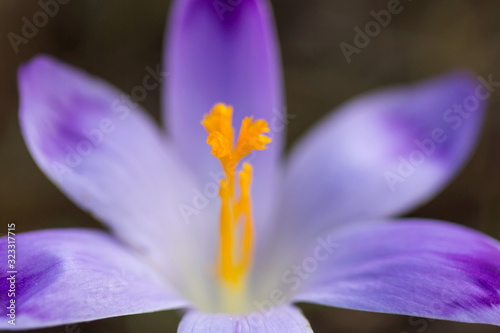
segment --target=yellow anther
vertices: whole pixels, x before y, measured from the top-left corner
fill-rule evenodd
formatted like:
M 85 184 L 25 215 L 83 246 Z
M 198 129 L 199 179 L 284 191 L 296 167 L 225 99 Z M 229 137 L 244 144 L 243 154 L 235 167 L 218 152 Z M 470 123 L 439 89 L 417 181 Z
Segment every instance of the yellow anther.
M 252 258 L 253 232 L 253 219 L 251 213 L 251 205 L 250 186 L 252 178 L 252 166 L 248 163 L 243 163 L 243 170 L 239 174 L 240 191 L 241 191 L 238 210 L 244 219 L 243 255 L 242 258 L 242 262 L 240 268 L 243 272 L 250 263 Z
M 234 132 L 231 126 L 232 114 L 232 108 L 223 104 L 218 104 L 202 119 L 202 124 L 208 132 L 207 142 L 212 149 L 212 154 L 220 160 L 225 174 L 225 179 L 221 181 L 219 193 L 221 200 L 219 259 L 218 266 L 219 276 L 224 283 L 237 293 L 241 291 L 253 254 L 254 228 L 251 205 L 250 187 L 252 178 L 252 166 L 248 163 L 244 163 L 241 171 L 237 175 L 236 170 L 239 161 L 252 151 L 267 149 L 266 145 L 271 142 L 270 138 L 263 134 L 270 132 L 267 123 L 263 120 L 253 121 L 252 117 L 244 118 L 234 150 L 233 143 Z M 239 196 L 236 200 L 236 184 L 239 184 Z M 236 183 L 236 174 L 239 178 Z

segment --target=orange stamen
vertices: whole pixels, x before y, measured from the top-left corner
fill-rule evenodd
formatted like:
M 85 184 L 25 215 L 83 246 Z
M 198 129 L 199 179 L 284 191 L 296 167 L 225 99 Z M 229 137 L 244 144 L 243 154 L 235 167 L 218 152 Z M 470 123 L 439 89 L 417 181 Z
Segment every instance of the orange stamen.
M 252 166 L 248 163 L 244 163 L 238 175 L 239 185 L 239 198 L 235 200 L 236 168 L 239 162 L 252 151 L 267 149 L 266 145 L 271 142 L 270 138 L 264 134 L 270 132 L 267 123 L 263 120 L 253 121 L 252 116 L 243 119 L 237 142 L 233 150 L 234 131 L 231 125 L 232 119 L 232 107 L 221 104 L 216 104 L 209 114 L 205 115 L 202 124 L 208 132 L 207 142 L 212 149 L 212 154 L 220 160 L 225 174 L 225 179 L 221 181 L 219 194 L 221 199 L 220 229 L 220 238 L 218 268 L 218 277 L 227 285 L 236 288 L 242 285 L 252 261 L 254 233 L 254 224 L 251 211 L 250 188 L 252 177 Z

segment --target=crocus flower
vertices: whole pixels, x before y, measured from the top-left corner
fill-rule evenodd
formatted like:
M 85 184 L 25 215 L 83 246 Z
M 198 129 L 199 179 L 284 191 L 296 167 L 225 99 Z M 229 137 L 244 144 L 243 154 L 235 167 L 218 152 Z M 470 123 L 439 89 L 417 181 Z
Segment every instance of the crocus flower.
M 19 70 L 21 128 L 28 147 L 39 168 L 74 202 L 103 222 L 112 232 L 80 229 L 41 230 L 16 235 L 15 297 L 7 296 L 11 281 L 5 259 L 1 262 L 2 309 L 15 300 L 15 326 L 1 319 L 0 329 L 30 329 L 168 309 L 186 309 L 177 332 L 312 332 L 307 321 L 293 303 L 308 302 L 359 310 L 400 314 L 475 323 L 500 324 L 500 244 L 486 235 L 451 223 L 420 219 L 390 219 L 425 202 L 445 186 L 472 153 L 479 133 L 491 87 L 467 73 L 457 72 L 412 85 L 388 88 L 356 98 L 323 120 L 282 159 L 285 120 L 278 48 L 270 10 L 265 0 L 216 1 L 208 0 L 181 0 L 174 2 L 167 40 L 165 68 L 169 75 L 150 73 L 136 90 L 153 89 L 166 76 L 164 112 L 167 136 L 132 100 L 104 82 L 49 57 L 40 55 Z M 1 239 L 2 249 L 7 249 L 7 238 Z

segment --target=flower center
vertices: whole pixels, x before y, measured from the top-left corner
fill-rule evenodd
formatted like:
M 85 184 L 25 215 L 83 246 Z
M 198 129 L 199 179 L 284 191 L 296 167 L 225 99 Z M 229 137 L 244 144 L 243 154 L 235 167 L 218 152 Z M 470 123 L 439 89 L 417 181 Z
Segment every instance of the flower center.
M 263 134 L 269 132 L 268 124 L 263 120 L 254 120 L 251 116 L 243 119 L 236 144 L 233 146 L 234 136 L 234 131 L 232 127 L 232 107 L 217 103 L 213 108 L 210 113 L 206 114 L 201 122 L 208 133 L 207 142 L 212 149 L 212 153 L 220 162 L 224 171 L 225 179 L 221 180 L 219 194 L 221 201 L 220 224 L 220 239 L 217 263 L 217 277 L 226 296 L 226 306 L 232 308 L 236 306 L 237 299 L 245 293 L 246 280 L 252 260 L 254 241 L 254 228 L 250 195 L 250 186 L 252 179 L 252 166 L 246 162 L 242 164 L 242 169 L 236 178 L 236 171 L 238 163 L 253 150 L 260 150 L 267 149 L 266 145 L 272 141 L 269 137 Z M 237 191 L 237 181 L 239 186 L 239 191 Z

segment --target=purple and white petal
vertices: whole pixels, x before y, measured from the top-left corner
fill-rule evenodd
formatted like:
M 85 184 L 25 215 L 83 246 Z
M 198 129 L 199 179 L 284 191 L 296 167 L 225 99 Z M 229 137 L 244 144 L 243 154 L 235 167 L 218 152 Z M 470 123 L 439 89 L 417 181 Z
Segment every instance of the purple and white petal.
M 182 307 L 187 306 L 186 302 L 173 293 L 162 278 L 147 263 L 145 259 L 136 255 L 111 236 L 99 231 L 79 229 L 61 229 L 30 232 L 17 235 L 15 239 L 16 261 L 15 274 L 8 274 L 12 269 L 7 267 L 7 260 L 2 260 L 0 278 L 0 301 L 4 314 L 8 306 L 15 305 L 15 326 L 8 323 L 11 318 L 4 315 L 0 323 L 0 330 L 22 330 L 61 325 L 110 317 L 149 312 Z M 0 248 L 7 253 L 8 241 L 6 236 L 0 240 Z M 15 295 L 8 296 L 8 290 L 14 290 Z
M 183 173 L 181 164 L 155 124 L 140 107 L 109 85 L 78 70 L 46 56 L 38 56 L 19 70 L 20 100 L 20 119 L 23 136 L 32 155 L 39 166 L 56 185 L 79 206 L 88 211 L 109 226 L 118 237 L 165 269 L 170 275 L 172 270 L 181 273 L 186 265 L 197 267 L 199 256 L 211 253 L 195 248 L 216 238 L 216 225 L 211 233 L 205 229 L 212 226 L 200 222 L 196 228 L 186 222 L 179 208 L 182 203 L 189 203 L 193 196 L 187 176 Z M 185 271 L 172 278 L 183 284 L 186 280 L 183 275 L 195 277 L 200 275 Z M 179 253 L 183 253 L 185 258 L 180 258 Z
M 254 166 L 255 177 L 252 186 L 256 220 L 261 222 L 271 209 L 275 196 L 273 190 L 278 173 L 278 163 L 282 149 L 285 125 L 281 69 L 278 47 L 271 10 L 267 0 L 214 1 L 210 0 L 179 0 L 174 2 L 170 16 L 170 25 L 166 40 L 165 65 L 168 74 L 164 91 L 164 116 L 169 133 L 183 158 L 199 177 L 202 185 L 209 183 L 218 184 L 221 167 L 206 143 L 206 132 L 200 123 L 204 114 L 208 113 L 216 103 L 221 102 L 233 106 L 234 112 L 233 124 L 237 132 L 244 117 L 251 116 L 268 121 L 273 141 L 265 151 L 254 152 L 248 159 Z
M 393 223 L 385 221 L 361 224 L 318 239 L 315 250 L 316 268 L 294 300 L 359 310 L 400 314 L 465 322 L 500 325 L 500 243 L 479 232 L 454 224 L 429 220 L 408 219 Z M 320 249 L 322 242 L 336 243 L 336 250 L 331 253 Z
M 193 311 L 187 313 L 182 320 L 177 331 L 179 333 L 230 333 L 253 332 L 282 333 L 311 333 L 313 332 L 307 320 L 297 308 L 288 307 L 278 307 L 266 310 L 266 312 L 256 312 L 244 315 L 218 314 L 210 314 Z
M 447 184 L 468 159 L 474 150 L 480 131 L 488 97 L 490 92 L 483 82 L 464 72 L 456 72 L 413 85 L 389 88 L 362 96 L 349 102 L 323 121 L 293 149 L 289 160 L 284 194 L 285 198 L 283 206 L 284 221 L 293 228 L 317 230 L 327 227 L 333 223 L 342 223 L 354 220 L 379 218 L 397 215 L 408 211 L 430 199 Z

